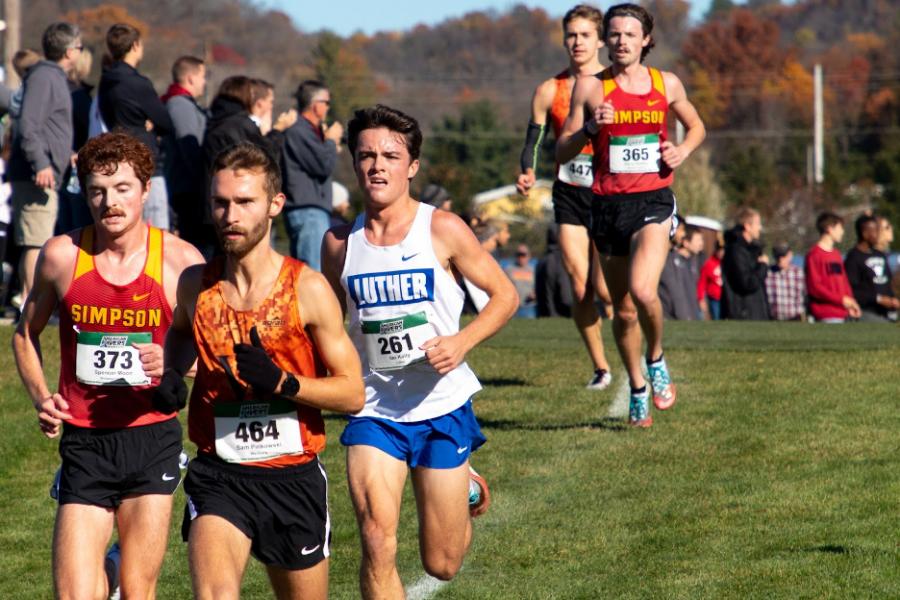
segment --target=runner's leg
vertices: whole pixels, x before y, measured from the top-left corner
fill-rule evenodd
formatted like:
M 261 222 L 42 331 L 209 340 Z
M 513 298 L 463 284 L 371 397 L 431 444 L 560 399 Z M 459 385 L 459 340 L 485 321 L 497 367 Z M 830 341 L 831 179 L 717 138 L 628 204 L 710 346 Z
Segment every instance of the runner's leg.
M 119 581 L 124 597 L 149 598 L 155 597 L 157 579 L 165 556 L 173 503 L 173 496 L 166 494 L 142 494 L 140 495 L 126 495 L 116 512 L 116 520 L 118 528 L 118 536 L 122 557 L 119 575 Z
M 559 226 L 559 236 L 560 248 L 563 264 L 571 279 L 573 291 L 573 319 L 585 343 L 595 369 L 609 370 L 609 365 L 605 357 L 600 330 L 601 329 L 600 318 L 594 302 L 593 288 L 588 289 L 589 267 L 589 254 L 592 246 L 586 228 L 562 222 Z
M 428 574 L 442 580 L 450 580 L 457 574 L 468 551 L 472 536 L 472 527 L 468 503 L 469 491 L 469 461 L 458 467 L 450 469 L 436 469 L 418 466 L 412 469 L 412 480 L 415 493 L 419 523 L 420 552 L 424 568 Z
M 362 547 L 362 561 L 360 571 L 360 590 L 363 598 L 402 598 L 404 593 L 401 581 L 396 568 L 397 532 L 402 492 L 407 476 L 407 466 L 405 462 L 397 459 L 372 446 L 355 445 L 348 447 L 347 458 L 349 487 L 359 527 Z M 467 494 L 462 506 L 467 510 Z
M 629 277 L 631 256 L 602 256 L 600 260 L 604 276 L 608 286 L 614 311 L 613 326 L 613 333 L 619 352 L 628 375 L 632 389 L 640 389 L 646 384 L 640 364 L 642 342 L 637 310 L 629 292 Z
M 211 515 L 200 515 L 191 522 L 188 546 L 189 560 L 194 598 L 198 600 L 237 600 L 240 595 L 241 582 L 250 554 L 251 540 L 235 526 L 222 517 Z
M 657 359 L 662 355 L 662 334 L 663 322 L 662 309 L 658 294 L 658 284 L 665 262 L 669 246 L 669 234 L 671 227 L 671 218 L 662 223 L 646 225 L 632 236 L 631 251 L 631 262 L 629 274 L 629 292 L 637 308 L 642 330 L 647 342 L 647 363 Z
M 63 504 L 58 508 L 54 533 L 52 554 L 53 576 L 56 597 L 62 599 L 89 599 L 106 598 L 109 594 L 107 579 L 104 569 L 105 551 L 113 532 L 114 513 L 110 508 L 78 504 Z
M 273 567 L 266 567 L 277 600 L 326 600 L 328 595 L 328 570 L 329 560 L 325 559 L 311 568 L 300 570 L 290 570 Z

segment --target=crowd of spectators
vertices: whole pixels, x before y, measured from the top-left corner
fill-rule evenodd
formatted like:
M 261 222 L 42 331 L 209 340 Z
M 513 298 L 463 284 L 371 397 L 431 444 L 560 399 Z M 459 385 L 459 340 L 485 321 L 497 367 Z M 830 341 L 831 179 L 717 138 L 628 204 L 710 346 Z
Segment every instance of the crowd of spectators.
M 895 283 L 887 254 L 894 232 L 886 217 L 864 214 L 855 221 L 857 243 L 844 257 L 837 248 L 845 235 L 842 217 L 830 212 L 820 214 L 815 223 L 820 239 L 805 255 L 802 268 L 795 263 L 794 253 L 787 243 L 778 243 L 773 247 L 771 260 L 760 243 L 763 225 L 759 212 L 745 206 L 736 212 L 734 226 L 723 233 L 724 245 L 717 242 L 714 253 L 701 266 L 697 278 L 692 263 L 701 253 L 692 242 L 693 233 L 689 225 L 684 236 L 676 232 L 660 283 L 660 297 L 666 318 L 681 320 L 707 319 L 801 321 L 829 323 L 842 323 L 852 320 L 875 322 L 897 322 L 900 303 L 895 294 Z M 699 318 L 694 308 L 696 299 L 699 304 Z

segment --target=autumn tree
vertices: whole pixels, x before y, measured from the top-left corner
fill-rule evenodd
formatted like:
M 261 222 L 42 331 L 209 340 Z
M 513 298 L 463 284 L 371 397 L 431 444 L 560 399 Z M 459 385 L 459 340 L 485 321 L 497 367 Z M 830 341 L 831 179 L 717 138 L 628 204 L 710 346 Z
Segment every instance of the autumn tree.
M 345 47 L 341 38 L 329 31 L 320 32 L 318 43 L 312 53 L 316 78 L 329 87 L 331 99 L 331 117 L 338 120 L 345 121 L 351 117 L 354 110 L 369 106 L 374 103 L 375 91 L 375 83 L 365 58 L 360 54 L 354 53 Z

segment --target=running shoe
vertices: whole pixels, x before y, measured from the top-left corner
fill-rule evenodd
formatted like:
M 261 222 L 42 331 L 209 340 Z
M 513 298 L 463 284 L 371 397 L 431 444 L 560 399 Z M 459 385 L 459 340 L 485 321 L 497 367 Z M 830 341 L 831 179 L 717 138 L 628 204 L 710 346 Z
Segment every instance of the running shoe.
M 110 548 L 106 554 L 104 568 L 107 576 L 110 592 L 107 600 L 120 600 L 121 594 L 119 583 L 119 573 L 121 562 L 121 554 L 119 542 L 117 540 Z
M 471 517 L 477 517 L 484 513 L 488 508 L 490 501 L 490 496 L 487 484 L 483 478 L 469 465 L 469 471 L 470 475 L 469 482 L 469 508 Z
M 651 427 L 652 421 L 649 410 L 649 393 L 646 386 L 641 390 L 637 391 L 632 390 L 630 398 L 629 413 L 629 425 L 635 427 Z
M 665 361 L 662 356 L 656 361 L 648 364 L 648 370 L 653 390 L 653 398 L 656 408 L 660 410 L 665 410 L 669 408 L 674 404 L 676 397 L 675 387 L 671 380 Z
M 589 383 L 586 385 L 586 389 L 601 391 L 607 388 L 610 384 L 612 380 L 611 373 L 605 369 L 597 369 Z

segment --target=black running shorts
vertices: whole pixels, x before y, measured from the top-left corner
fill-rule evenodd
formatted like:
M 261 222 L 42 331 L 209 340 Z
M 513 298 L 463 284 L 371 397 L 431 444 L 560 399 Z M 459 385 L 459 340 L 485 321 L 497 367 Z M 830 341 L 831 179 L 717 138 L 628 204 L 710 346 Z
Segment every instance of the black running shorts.
M 251 554 L 264 565 L 289 570 L 307 569 L 314 566 L 329 556 L 331 536 L 327 499 L 327 481 L 325 471 L 317 459 L 301 465 L 278 468 L 269 468 L 227 463 L 215 457 L 202 455 L 190 462 L 184 486 L 188 498 L 182 529 L 182 539 L 188 542 L 191 520 L 203 515 L 213 515 L 223 518 L 251 539 Z
M 64 425 L 59 450 L 61 462 L 58 498 L 60 504 L 81 504 L 101 506 L 114 509 L 120 505 L 125 494 L 155 494 L 172 495 L 181 481 L 179 464 L 182 447 L 182 426 L 176 418 L 148 425 L 118 429 L 95 429 Z
M 626 256 L 630 254 L 632 236 L 647 224 L 664 222 L 675 215 L 677 208 L 675 196 L 668 187 L 657 190 L 619 195 L 594 195 L 591 207 L 591 236 L 599 253 L 605 255 Z M 670 236 L 674 233 L 677 224 L 673 218 Z
M 583 227 L 590 231 L 591 207 L 593 193 L 591 189 L 572 185 L 556 180 L 552 186 L 552 195 L 555 220 L 556 224 L 569 224 Z

